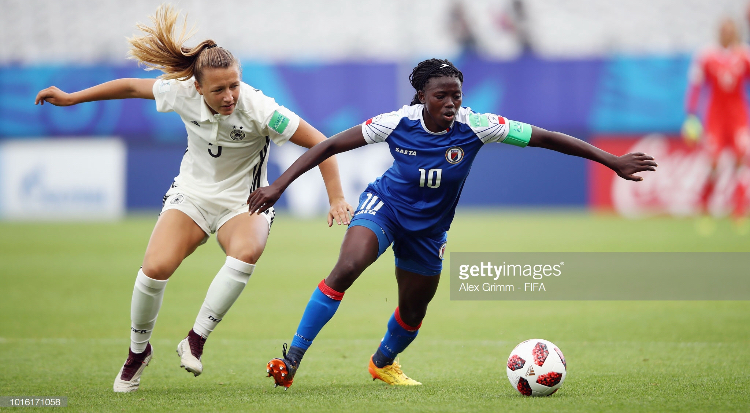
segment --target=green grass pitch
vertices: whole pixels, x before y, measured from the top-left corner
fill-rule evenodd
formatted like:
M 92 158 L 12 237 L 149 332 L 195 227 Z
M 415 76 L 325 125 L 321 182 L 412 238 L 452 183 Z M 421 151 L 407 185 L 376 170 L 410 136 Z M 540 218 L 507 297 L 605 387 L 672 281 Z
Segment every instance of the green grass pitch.
M 416 341 L 400 356 L 405 372 L 425 385 L 412 388 L 394 388 L 370 379 L 366 366 L 385 330 L 386 323 L 397 303 L 392 253 L 388 252 L 350 288 L 337 314 L 316 339 L 289 391 L 273 388 L 272 380 L 265 377 L 265 362 L 281 355 L 281 344 L 290 341 L 310 294 L 335 263 L 344 228 L 326 228 L 322 220 L 306 221 L 283 215 L 277 217 L 267 248 L 243 295 L 207 342 L 204 357 L 205 373 L 197 378 L 181 369 L 174 349 L 192 325 L 209 283 L 224 260 L 214 238 L 183 263 L 169 283 L 152 341 L 156 354 L 143 376 L 139 392 L 114 395 L 111 382 L 127 356 L 129 340 L 129 306 L 134 281 L 156 214 L 112 223 L 0 223 L 0 396 L 67 396 L 67 411 L 367 411 L 384 412 L 407 411 L 576 411 L 750 411 L 750 301 L 449 301 L 447 272 Z M 635 220 L 578 212 L 489 212 L 460 210 L 449 236 L 449 251 L 750 251 L 750 235 L 740 235 L 728 220 L 717 221 L 711 235 L 697 235 L 695 221 L 663 218 Z M 568 360 L 568 374 L 562 390 L 547 398 L 524 398 L 509 385 L 504 368 L 509 352 L 519 341 L 531 338 L 545 338 L 559 345 Z

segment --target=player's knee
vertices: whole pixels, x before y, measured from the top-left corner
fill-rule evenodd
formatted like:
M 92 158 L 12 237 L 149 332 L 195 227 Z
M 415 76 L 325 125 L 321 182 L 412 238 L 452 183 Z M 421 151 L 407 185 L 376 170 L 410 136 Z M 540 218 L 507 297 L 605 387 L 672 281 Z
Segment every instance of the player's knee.
M 345 259 L 341 257 L 326 281 L 329 286 L 337 291 L 343 292 L 357 279 L 364 269 L 362 265 L 355 261 L 350 259 Z
M 264 244 L 255 243 L 250 240 L 243 240 L 240 242 L 235 241 L 233 242 L 229 242 L 226 247 L 222 245 L 225 251 L 226 255 L 249 264 L 255 265 L 264 251 Z
M 353 260 L 339 260 L 336 266 L 338 271 L 343 277 L 348 278 L 352 278 L 356 279 L 360 275 L 364 268 L 361 264 Z
M 175 264 L 164 261 L 146 260 L 148 261 L 144 261 L 142 268 L 143 273 L 150 278 L 158 280 L 165 280 L 171 277 L 177 267 Z
M 246 248 L 232 254 L 228 253 L 227 255 L 237 259 L 245 263 L 255 265 L 259 259 L 263 251 L 262 249 L 252 248 Z

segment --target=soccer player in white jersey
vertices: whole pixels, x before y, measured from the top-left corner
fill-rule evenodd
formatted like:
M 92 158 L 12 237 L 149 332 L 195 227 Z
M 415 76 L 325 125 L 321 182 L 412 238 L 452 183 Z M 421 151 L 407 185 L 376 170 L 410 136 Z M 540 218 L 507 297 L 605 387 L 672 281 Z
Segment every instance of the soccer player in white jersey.
M 183 368 L 197 376 L 203 372 L 201 358 L 205 341 L 244 289 L 265 247 L 274 215 L 272 209 L 260 214 L 248 214 L 247 198 L 253 190 L 267 185 L 266 170 L 270 142 L 280 145 L 288 141 L 307 148 L 325 140 L 325 136 L 296 115 L 259 91 L 242 82 L 239 62 L 226 50 L 207 39 L 191 49 L 182 45 L 190 35 L 175 36 L 175 27 L 179 12 L 171 7 L 162 5 L 152 19 L 153 27 L 138 25 L 145 35 L 131 38 L 130 55 L 141 63 L 164 72 L 160 79 L 117 79 L 79 92 L 68 94 L 53 86 L 39 92 L 34 103 L 64 106 L 99 100 L 135 98 L 154 99 L 158 111 L 178 113 L 187 128 L 188 145 L 177 176 L 164 198 L 163 208 L 149 241 L 142 266 L 137 276 L 131 304 L 131 343 L 127 360 L 115 379 L 114 392 L 131 392 L 138 389 L 142 372 L 152 358 L 153 349 L 149 341 L 158 315 L 167 281 L 183 260 L 214 233 L 227 258 L 209 288 L 193 327 L 176 348 Z M 327 223 L 348 224 L 352 208 L 344 199 L 336 162 L 333 158 L 320 164 L 331 206 Z
M 416 337 L 439 282 L 447 236 L 463 186 L 477 152 L 487 143 L 500 142 L 520 147 L 537 146 L 596 161 L 612 169 L 622 178 L 635 181 L 643 180 L 634 173 L 655 170 L 656 164 L 652 157 L 639 152 L 617 157 L 575 138 L 491 114 L 479 114 L 461 105 L 463 74 L 447 60 L 430 59 L 417 64 L 409 78 L 416 91 L 413 101 L 399 110 L 374 117 L 317 145 L 302 156 L 270 186 L 256 190 L 249 198 L 250 211 L 263 211 L 272 206 L 290 183 L 304 172 L 330 156 L 369 144 L 387 142 L 394 160 L 393 166 L 366 188 L 344 239 L 338 261 L 329 276 L 319 283 L 308 303 L 288 352 L 285 343 L 281 358 L 272 359 L 267 366 L 267 373 L 274 378 L 276 384 L 289 388 L 304 355 L 323 326 L 333 317 L 345 292 L 365 269 L 370 265 L 392 244 L 394 253 L 399 296 L 398 305 L 387 324 L 385 335 L 370 360 L 369 371 L 372 377 L 393 385 L 417 385 L 422 384 L 405 375 L 395 359 Z M 488 181 L 501 186 L 503 179 L 523 179 L 499 166 L 497 175 Z

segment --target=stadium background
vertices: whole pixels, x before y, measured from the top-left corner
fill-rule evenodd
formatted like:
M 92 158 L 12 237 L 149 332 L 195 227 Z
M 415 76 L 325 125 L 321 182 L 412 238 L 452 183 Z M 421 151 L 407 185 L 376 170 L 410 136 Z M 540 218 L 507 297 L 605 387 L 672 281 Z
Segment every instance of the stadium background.
M 242 59 L 243 80 L 290 108 L 328 136 L 409 102 L 413 92 L 407 80 L 411 68 L 421 59 L 436 56 L 449 58 L 465 73 L 465 104 L 480 112 L 490 112 L 569 134 L 621 152 L 632 148 L 637 139 L 655 133 L 675 138 L 685 117 L 683 103 L 691 54 L 715 42 L 717 23 L 723 15 L 744 16 L 745 2 L 737 0 L 675 2 L 633 0 L 615 3 L 572 0 L 557 2 L 525 1 L 520 14 L 511 1 L 443 1 L 408 2 L 284 1 L 273 2 L 253 1 L 230 2 L 220 8 L 196 0 L 178 3 L 198 29 L 193 41 L 211 37 Z M 114 3 L 74 0 L 55 2 L 6 0 L 0 34 L 0 187 L 0 213 L 7 218 L 119 217 L 128 211 L 159 209 L 163 194 L 178 170 L 186 135 L 177 115 L 158 114 L 149 100 L 110 101 L 63 108 L 32 106 L 34 93 L 51 84 L 71 92 L 118 77 L 156 77 L 126 59 L 127 37 L 135 33 L 135 22 L 146 22 L 159 2 L 133 1 L 125 9 Z M 676 155 L 654 149 L 664 171 L 650 181 L 647 193 L 618 206 L 612 199 L 612 177 L 581 160 L 549 153 L 491 145 L 480 154 L 462 197 L 462 207 L 510 206 L 619 208 L 622 213 L 639 215 L 645 202 L 653 212 L 695 213 L 694 202 L 670 209 L 670 199 L 654 205 L 653 198 L 664 188 L 698 186 L 675 181 L 671 166 Z M 121 168 L 97 181 L 83 183 L 86 161 L 78 162 L 74 173 L 63 163 L 59 172 L 49 164 L 42 166 L 44 143 L 72 138 L 97 139 L 114 137 L 122 142 Z M 369 181 L 391 165 L 386 148 L 369 148 L 341 156 L 345 192 L 352 201 Z M 326 204 L 321 180 L 309 174 L 287 192 L 278 205 L 302 216 L 320 215 Z M 288 145 L 271 149 L 269 173 L 273 179 L 301 153 Z M 25 164 L 2 143 L 21 139 L 36 142 Z M 509 173 L 524 179 L 504 179 L 502 185 L 485 184 Z M 470 29 L 464 37 L 455 34 L 462 23 Z M 59 158 L 58 145 L 45 149 Z M 98 158 L 95 151 L 83 159 Z M 683 199 L 672 191 L 671 199 Z

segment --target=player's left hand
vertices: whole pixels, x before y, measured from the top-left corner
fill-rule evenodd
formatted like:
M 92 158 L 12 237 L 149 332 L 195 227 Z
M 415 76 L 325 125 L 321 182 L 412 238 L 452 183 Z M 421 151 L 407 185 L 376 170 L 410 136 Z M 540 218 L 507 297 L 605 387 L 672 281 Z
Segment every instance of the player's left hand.
M 328 225 L 330 228 L 335 220 L 338 225 L 349 225 L 350 221 L 350 217 L 354 215 L 354 208 L 343 198 L 341 198 L 331 201 L 330 208 L 327 219 Z
M 642 181 L 643 177 L 635 175 L 636 173 L 644 171 L 655 171 L 656 167 L 658 166 L 653 157 L 640 152 L 635 153 L 630 153 L 616 158 L 615 162 L 611 166 L 612 170 L 616 172 L 621 178 L 634 181 Z

